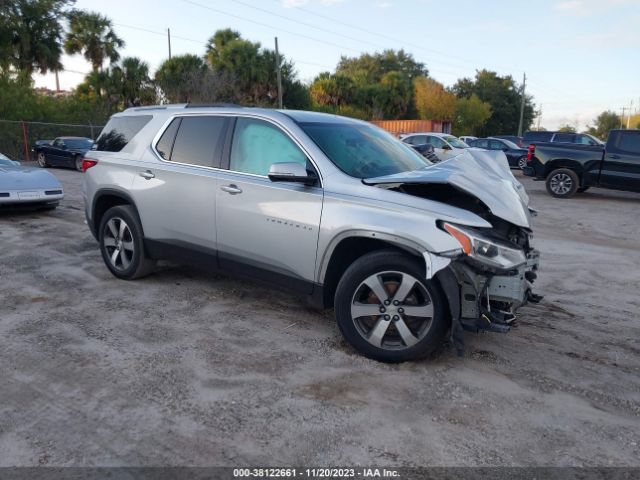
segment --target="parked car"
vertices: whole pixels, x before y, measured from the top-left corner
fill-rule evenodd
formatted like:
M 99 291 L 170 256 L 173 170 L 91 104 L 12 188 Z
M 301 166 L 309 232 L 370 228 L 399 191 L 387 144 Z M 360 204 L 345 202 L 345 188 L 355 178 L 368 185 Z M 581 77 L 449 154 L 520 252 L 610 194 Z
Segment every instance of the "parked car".
M 430 161 L 430 162 L 435 163 L 439 162 L 440 160 L 435 154 L 433 145 L 429 144 L 423 144 L 419 145 L 410 145 L 413 149 L 422 155 Z
M 406 135 L 401 138 L 402 141 L 411 145 L 416 145 L 429 144 L 433 146 L 435 155 L 442 161 L 456 156 L 463 152 L 469 146 L 453 135 L 441 133 L 429 132 L 431 133 L 415 133 Z
M 473 140 L 468 144 L 472 147 L 476 147 L 491 150 L 496 150 L 503 151 L 507 158 L 510 167 L 523 169 L 526 166 L 528 150 L 520 148 L 515 144 L 509 140 L 490 137 L 486 138 Z
M 548 193 L 557 198 L 569 198 L 577 192 L 583 192 L 592 186 L 627 191 L 640 191 L 640 130 L 612 130 L 604 146 L 586 146 L 557 143 L 530 144 L 527 165 L 523 170 L 526 175 L 533 176 L 537 180 L 545 180 Z
M 65 166 L 74 168 L 82 172 L 82 161 L 86 152 L 93 146 L 93 140 L 82 137 L 58 137 L 50 144 L 41 145 L 36 147 L 36 154 L 38 165 L 43 168 L 51 166 Z
M 526 194 L 507 167 L 490 158 L 489 152 L 463 149 L 459 157 L 435 166 L 371 123 L 316 112 L 188 105 L 130 109 L 112 116 L 84 161 L 86 222 L 97 240 L 106 266 L 118 279 L 137 279 L 151 272 L 156 259 L 174 258 L 267 281 L 305 295 L 318 307 L 334 308 L 338 325 L 347 341 L 366 356 L 383 361 L 397 362 L 424 356 L 440 346 L 448 333 L 458 347 L 462 346 L 462 329 L 506 332 L 514 318 L 513 312 L 530 298 L 539 256 L 531 245 L 531 215 Z
M 478 138 L 479 137 L 471 136 L 461 136 L 457 138 L 461 139 L 460 140 L 468 144 L 469 144 L 469 142 Z
M 532 143 L 548 142 L 555 143 L 569 143 L 582 145 L 601 146 L 605 143 L 590 134 L 582 133 L 543 131 L 529 131 L 524 134 L 524 142 L 526 146 Z
M 512 142 L 518 146 L 520 148 L 526 148 L 527 144 L 524 141 L 523 137 L 512 135 L 492 135 L 491 138 L 496 138 L 508 140 Z
M 0 210 L 10 208 L 27 207 L 31 208 L 54 209 L 58 206 L 59 202 L 64 196 L 62 187 L 59 181 L 50 173 L 37 168 L 21 166 L 19 162 L 10 159 L 4 155 L 0 153 Z
M 36 140 L 32 146 L 31 149 L 31 159 L 35 161 L 37 161 L 37 154 L 41 146 L 49 145 L 54 141 L 52 140 Z

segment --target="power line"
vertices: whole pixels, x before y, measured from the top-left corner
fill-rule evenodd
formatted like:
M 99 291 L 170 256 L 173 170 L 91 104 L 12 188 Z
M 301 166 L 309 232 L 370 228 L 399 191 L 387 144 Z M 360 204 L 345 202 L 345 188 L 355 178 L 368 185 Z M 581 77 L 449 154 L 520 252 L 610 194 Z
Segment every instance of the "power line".
M 253 20 L 237 15 L 233 14 L 205 5 L 189 0 L 181 0 L 184 2 L 224 15 L 244 21 L 265 27 L 272 29 L 275 28 L 271 25 Z M 323 40 L 303 34 L 298 33 L 280 28 L 278 28 L 278 32 L 284 32 L 316 42 L 359 53 L 360 50 L 355 49 Z

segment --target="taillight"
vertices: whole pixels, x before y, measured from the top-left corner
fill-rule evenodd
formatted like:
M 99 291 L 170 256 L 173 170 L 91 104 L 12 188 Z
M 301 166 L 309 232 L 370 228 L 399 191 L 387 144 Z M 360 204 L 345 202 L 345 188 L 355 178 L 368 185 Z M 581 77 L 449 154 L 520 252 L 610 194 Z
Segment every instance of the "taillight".
M 82 165 L 82 171 L 85 172 L 90 168 L 96 165 L 97 165 L 98 162 L 96 160 L 84 159 L 83 158 Z
M 527 162 L 531 161 L 534 155 L 535 151 L 535 146 L 534 144 L 530 144 L 528 147 L 527 156 Z

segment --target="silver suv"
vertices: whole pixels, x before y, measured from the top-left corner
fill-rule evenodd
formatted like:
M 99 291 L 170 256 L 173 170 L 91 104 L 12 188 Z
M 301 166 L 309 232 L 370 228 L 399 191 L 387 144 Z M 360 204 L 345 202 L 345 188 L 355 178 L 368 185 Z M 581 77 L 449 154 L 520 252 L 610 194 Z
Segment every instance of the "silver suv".
M 129 280 L 151 273 L 156 259 L 171 258 L 268 281 L 305 295 L 318 307 L 334 308 L 340 330 L 351 345 L 368 357 L 393 363 L 428 355 L 448 337 L 461 349 L 463 329 L 506 332 L 515 319 L 514 310 L 537 296 L 530 292 L 539 257 L 530 245 L 532 212 L 523 188 L 511 174 L 504 159 L 491 157 L 490 152 L 466 151 L 451 160 L 434 165 L 400 141 L 367 122 L 320 113 L 221 106 L 172 105 L 129 109 L 112 117 L 84 160 L 86 216 L 90 229 L 98 241 L 105 264 L 116 277 Z

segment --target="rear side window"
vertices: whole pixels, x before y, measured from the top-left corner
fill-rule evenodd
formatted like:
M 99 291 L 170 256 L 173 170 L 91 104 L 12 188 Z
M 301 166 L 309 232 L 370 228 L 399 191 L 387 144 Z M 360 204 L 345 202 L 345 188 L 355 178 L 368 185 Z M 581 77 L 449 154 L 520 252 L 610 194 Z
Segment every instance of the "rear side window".
M 178 163 L 209 167 L 219 167 L 222 147 L 228 123 L 227 117 L 213 116 L 189 116 L 175 119 L 165 131 L 155 147 L 158 153 L 166 160 Z
M 152 115 L 141 115 L 139 116 L 121 116 L 111 118 L 96 141 L 93 149 L 100 151 L 120 152 L 141 129 L 152 119 Z
M 614 150 L 623 153 L 640 155 L 640 131 L 626 131 L 624 132 L 616 132 L 612 142 L 611 141 L 607 144 L 613 146 L 610 150 Z
M 553 142 L 564 143 L 573 143 L 575 139 L 576 135 L 571 133 L 559 133 L 554 136 L 553 141 Z
M 546 142 L 551 141 L 551 138 L 554 134 L 550 132 L 535 132 L 526 132 L 524 138 L 524 142 Z
M 501 141 L 495 140 L 490 140 L 489 144 L 491 150 L 500 150 L 504 148 L 505 148 L 505 146 Z

